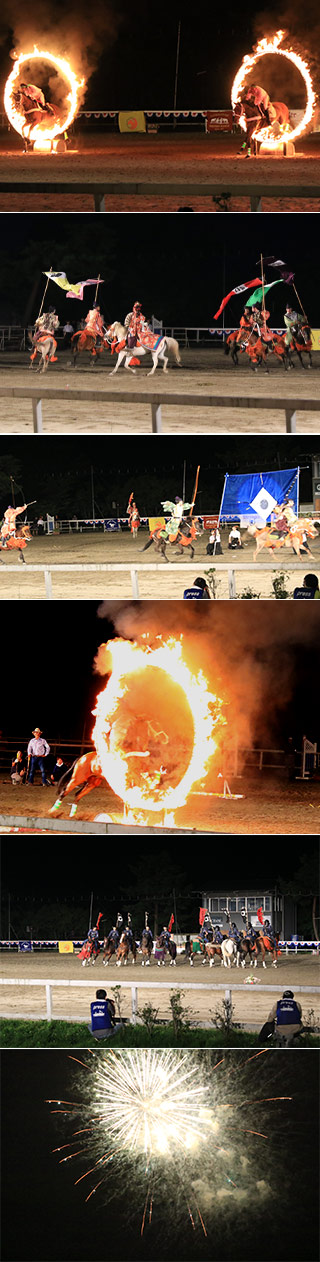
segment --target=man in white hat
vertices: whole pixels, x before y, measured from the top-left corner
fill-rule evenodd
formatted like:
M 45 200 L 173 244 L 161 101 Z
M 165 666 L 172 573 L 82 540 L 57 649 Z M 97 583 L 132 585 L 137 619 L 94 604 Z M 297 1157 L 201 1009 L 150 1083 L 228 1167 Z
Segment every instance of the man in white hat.
M 50 746 L 43 737 L 40 728 L 36 727 L 33 731 L 33 735 L 28 744 L 28 774 L 27 779 L 28 783 L 33 784 L 35 770 L 39 767 L 41 774 L 43 787 L 47 787 L 50 783 L 46 778 L 44 763 L 44 758 L 46 758 L 50 752 Z

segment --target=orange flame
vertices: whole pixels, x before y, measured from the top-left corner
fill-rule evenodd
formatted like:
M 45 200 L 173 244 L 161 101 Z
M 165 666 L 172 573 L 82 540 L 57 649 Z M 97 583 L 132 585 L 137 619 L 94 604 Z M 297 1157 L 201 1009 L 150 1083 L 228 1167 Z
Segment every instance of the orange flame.
M 283 57 L 292 62 L 304 80 L 306 92 L 306 104 L 303 117 L 297 126 L 290 130 L 287 126 L 281 129 L 281 134 L 285 136 L 286 140 L 294 140 L 304 132 L 314 113 L 316 101 L 316 97 L 313 87 L 311 75 L 308 65 L 299 54 L 295 53 L 291 48 L 279 48 L 285 37 L 285 31 L 279 30 L 273 37 L 263 38 L 259 41 L 251 55 L 245 55 L 241 66 L 234 79 L 231 94 L 231 100 L 233 109 L 240 98 L 250 72 L 262 56 L 273 54 Z M 271 127 L 261 128 L 253 135 L 267 144 L 269 148 L 276 149 L 279 142 L 279 135 L 275 136 Z M 243 116 L 239 121 L 242 128 L 245 129 L 245 121 Z
M 22 137 L 25 133 L 26 125 L 26 119 L 24 114 L 20 113 L 13 100 L 14 94 L 19 85 L 19 77 L 24 65 L 30 62 L 40 60 L 52 66 L 66 81 L 69 86 L 69 90 L 66 95 L 65 116 L 62 120 L 55 116 L 51 123 L 44 127 L 40 122 L 33 126 L 28 133 L 28 138 L 42 146 L 42 142 L 51 142 L 63 131 L 67 129 L 75 117 L 79 104 L 79 94 L 84 85 L 84 79 L 79 80 L 68 61 L 49 52 L 40 50 L 34 45 L 32 52 L 22 54 L 15 59 L 13 69 L 6 82 L 4 94 L 4 107 L 11 125 Z
M 226 722 L 221 713 L 221 701 L 211 693 L 202 670 L 194 676 L 184 660 L 182 642 L 172 637 L 165 641 L 161 641 L 154 647 L 120 640 L 110 641 L 107 646 L 112 662 L 112 673 L 103 691 L 99 694 L 94 712 L 96 719 L 93 734 L 93 739 L 101 764 L 104 777 L 124 803 L 126 812 L 136 811 L 165 812 L 167 818 L 174 818 L 168 814 L 185 803 L 192 787 L 207 771 L 209 761 L 217 750 L 217 728 Z M 192 733 L 188 764 L 178 784 L 173 785 L 166 782 L 166 773 L 170 756 L 170 708 L 173 698 L 168 694 L 167 732 L 159 731 L 149 723 L 152 733 L 153 758 L 146 747 L 145 728 L 140 742 L 142 749 L 129 749 L 124 723 L 117 732 L 117 721 L 122 700 L 127 698 L 130 706 L 130 679 L 139 673 L 148 697 L 148 687 L 153 677 L 147 673 L 151 668 L 163 673 L 163 680 L 159 673 L 158 682 L 161 687 L 161 701 L 165 696 L 165 676 L 181 689 L 190 711 L 190 726 Z M 139 730 L 139 719 L 135 712 L 134 719 L 137 733 Z

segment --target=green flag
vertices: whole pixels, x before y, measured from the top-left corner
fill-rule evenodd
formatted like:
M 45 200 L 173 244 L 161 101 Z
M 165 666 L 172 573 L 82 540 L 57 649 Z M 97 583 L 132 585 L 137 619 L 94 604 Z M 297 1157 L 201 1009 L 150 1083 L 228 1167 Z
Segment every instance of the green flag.
M 257 288 L 246 302 L 246 306 L 249 307 L 263 300 L 263 290 L 262 286 Z M 264 294 L 266 295 L 269 290 L 276 285 L 280 283 L 283 283 L 282 279 L 273 282 L 264 286 Z

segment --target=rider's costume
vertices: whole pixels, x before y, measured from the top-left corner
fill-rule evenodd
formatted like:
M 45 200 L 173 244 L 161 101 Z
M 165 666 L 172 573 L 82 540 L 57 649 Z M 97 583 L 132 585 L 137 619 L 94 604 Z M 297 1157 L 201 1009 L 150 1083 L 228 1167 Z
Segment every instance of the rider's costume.
M 267 327 L 267 322 L 270 317 L 270 312 L 265 309 L 260 312 L 258 309 L 254 308 L 252 309 L 253 317 L 253 328 L 257 326 L 262 342 L 272 341 L 273 335 L 271 331 Z
M 129 516 L 129 526 L 132 533 L 139 528 L 140 524 L 140 518 L 138 509 L 133 498 L 133 491 L 130 496 L 128 505 L 127 512 Z
M 296 328 L 301 328 L 304 322 L 304 317 L 299 313 L 292 311 L 291 310 L 290 314 L 286 313 L 284 315 L 284 323 L 286 327 L 285 345 L 288 346 L 292 343 L 293 339 L 293 335 Z
M 53 312 L 47 312 L 49 313 L 44 313 L 36 319 L 35 326 L 34 343 L 39 340 L 39 338 L 45 335 L 51 335 L 55 333 L 60 324 L 57 314 Z
M 25 504 L 16 508 L 9 506 L 5 512 L 1 530 L 1 538 L 2 546 L 5 547 L 7 543 L 7 539 L 11 537 L 15 537 L 16 529 L 16 517 L 18 515 L 26 510 L 27 505 Z
M 270 101 L 269 95 L 263 88 L 258 85 L 251 85 L 244 95 L 243 99 L 257 106 L 262 117 L 269 125 L 276 119 L 276 113 Z
M 170 539 L 174 541 L 180 529 L 183 519 L 184 513 L 189 511 L 193 508 L 194 504 L 185 502 L 181 499 L 177 499 L 176 502 L 168 501 L 161 502 L 165 513 L 171 514 L 168 521 L 159 533 L 159 537 L 166 540 Z
M 100 313 L 97 308 L 92 308 L 88 313 L 85 319 L 85 325 L 88 332 L 94 335 L 103 337 L 104 333 L 104 329 L 102 317 Z
M 141 310 L 141 307 L 139 303 L 135 303 L 132 312 L 129 312 L 125 319 L 125 327 L 127 330 L 127 341 L 129 348 L 133 348 L 138 343 L 140 335 L 146 323 L 146 319 Z
M 30 107 L 35 108 L 46 109 L 46 102 L 44 94 L 40 88 L 35 85 L 31 84 L 25 84 L 21 90 L 20 88 L 21 96 L 30 100 Z

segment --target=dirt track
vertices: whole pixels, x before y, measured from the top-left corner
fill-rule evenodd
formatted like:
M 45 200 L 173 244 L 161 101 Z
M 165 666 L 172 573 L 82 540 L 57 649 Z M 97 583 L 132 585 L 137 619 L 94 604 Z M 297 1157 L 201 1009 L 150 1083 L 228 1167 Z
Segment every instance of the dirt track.
M 65 399 L 43 399 L 44 433 L 116 434 L 151 433 L 151 406 L 133 401 L 115 403 L 99 402 L 99 391 L 106 390 L 137 394 L 142 391 L 165 394 L 165 401 L 162 407 L 163 433 L 230 434 L 237 433 L 285 433 L 285 412 L 277 407 L 277 400 L 309 399 L 318 403 L 320 394 L 319 384 L 320 355 L 316 352 L 313 357 L 314 366 L 309 372 L 298 365 L 293 372 L 287 372 L 272 359 L 268 376 L 262 369 L 255 373 L 247 368 L 243 358 L 236 370 L 222 351 L 198 348 L 181 350 L 182 368 L 171 365 L 167 375 L 159 368 L 153 377 L 147 376 L 151 365 L 149 360 L 134 373 L 120 369 L 116 376 L 111 376 L 111 360 L 108 352 L 93 371 L 87 359 L 84 365 L 74 370 L 67 352 L 59 353 L 58 363 L 50 367 L 46 374 L 30 372 L 28 354 L 2 355 L 0 386 L 11 388 L 39 385 L 39 392 L 55 386 L 65 391 Z M 0 433 L 32 434 L 32 399 L 0 396 Z M 299 433 L 320 433 L 320 403 L 315 411 L 297 411 L 297 429 Z M 243 405 L 219 408 L 206 406 L 206 399 L 215 394 L 228 398 L 244 400 Z M 68 389 L 95 390 L 97 397 L 94 401 L 68 400 Z M 254 397 L 271 397 L 274 402 L 270 409 L 247 408 L 245 399 Z M 193 408 L 187 402 L 191 393 L 203 396 L 203 408 Z M 170 397 L 183 394 L 185 401 L 180 405 L 170 406 Z
M 0 976 L 8 978 L 76 981 L 85 981 L 87 986 L 78 988 L 66 987 L 53 990 L 53 1017 L 88 1020 L 90 1003 L 98 986 L 104 985 L 108 990 L 122 983 L 162 982 L 183 988 L 186 983 L 221 985 L 225 987 L 245 983 L 248 977 L 255 975 L 256 983 L 248 986 L 248 992 L 233 992 L 235 1019 L 259 1029 L 277 998 L 276 994 L 259 993 L 260 987 L 278 985 L 282 988 L 301 986 L 319 986 L 319 959 L 309 955 L 302 958 L 281 957 L 276 970 L 269 962 L 265 970 L 260 966 L 252 972 L 251 968 L 226 970 L 216 963 L 212 969 L 196 960 L 192 969 L 179 958 L 176 967 L 165 966 L 160 968 L 153 962 L 148 969 L 142 969 L 139 955 L 137 964 L 119 968 L 115 965 L 103 967 L 101 956 L 94 967 L 83 968 L 75 955 L 60 956 L 50 951 L 32 954 L 2 953 L 0 964 Z M 0 987 L 1 1014 L 7 1017 L 30 1016 L 41 1018 L 45 1013 L 45 987 Z M 209 1023 L 216 1008 L 221 1007 L 223 992 L 185 990 L 183 1004 L 192 1019 Z M 146 1002 L 151 1002 L 163 1016 L 169 1016 L 170 991 L 138 990 L 138 1005 L 141 1009 Z M 319 993 L 297 996 L 301 1003 L 304 1019 L 311 1007 L 320 1020 Z M 129 1016 L 131 1008 L 131 993 L 125 989 L 123 993 L 123 1016 Z
M 266 188 L 261 207 L 266 214 L 275 211 L 319 212 L 320 208 L 320 185 L 319 174 L 320 144 L 318 135 L 308 136 L 297 142 L 295 158 L 261 157 L 247 161 L 238 156 L 239 137 L 225 134 L 207 135 L 196 132 L 189 133 L 179 130 L 175 134 L 141 135 L 124 135 L 100 132 L 78 134 L 70 140 L 71 153 L 64 155 L 23 155 L 21 138 L 12 132 L 1 136 L 0 180 L 8 182 L 16 180 L 67 181 L 71 183 L 97 181 L 104 183 L 124 183 L 130 181 L 148 183 L 198 183 L 205 184 L 222 181 L 228 191 L 228 182 L 248 187 L 248 198 L 233 196 L 225 204 L 232 211 L 249 211 L 250 184 L 258 181 Z M 37 195 L 16 193 L 0 194 L 0 210 L 25 211 L 93 211 L 92 195 L 79 193 L 72 196 L 72 191 L 66 194 L 45 192 Z M 145 211 L 177 211 L 182 207 L 177 196 L 147 196 L 114 194 L 107 197 L 106 208 L 111 212 Z M 212 212 L 223 208 L 209 197 L 191 197 L 184 193 L 181 203 L 198 212 Z M 295 189 L 299 186 L 311 185 L 319 192 L 318 198 L 295 198 Z M 267 198 L 268 185 L 279 185 L 279 198 Z M 282 185 L 292 185 L 292 197 L 281 197 Z
M 246 563 L 253 563 L 254 544 L 249 535 L 245 540 L 245 546 L 240 553 L 228 550 L 228 532 L 222 535 L 223 555 L 212 558 L 206 556 L 206 546 L 209 536 L 207 531 L 196 541 L 195 556 L 191 569 L 171 571 L 151 547 L 145 552 L 141 551 L 148 538 L 147 530 L 140 530 L 136 543 L 129 534 L 101 532 L 67 534 L 33 538 L 25 553 L 26 564 L 22 565 L 14 552 L 2 552 L 0 568 L 0 599 L 45 599 L 44 573 L 34 573 L 28 570 L 28 564 L 127 564 L 128 572 L 84 572 L 56 573 L 52 574 L 53 594 L 54 598 L 93 599 L 104 598 L 111 594 L 113 599 L 133 596 L 129 566 L 163 563 L 163 570 L 139 572 L 139 591 L 141 599 L 182 599 L 184 588 L 191 586 L 198 573 L 204 575 L 213 568 L 216 572 L 216 599 L 228 599 L 228 573 L 220 569 L 222 563 L 236 569 L 236 589 L 238 597 L 249 588 L 265 599 L 275 598 L 271 582 L 283 567 L 286 588 L 292 596 L 295 587 L 302 585 L 304 575 L 310 567 L 316 572 L 320 572 L 320 536 L 310 544 L 314 559 L 302 554 L 300 562 L 295 562 L 291 549 L 281 549 L 272 557 L 265 551 L 261 552 L 257 565 L 257 572 L 246 569 Z M 171 564 L 190 566 L 190 557 L 177 555 L 173 546 L 168 555 Z M 16 573 L 6 573 L 6 564 L 15 565 Z M 258 571 L 259 561 L 269 566 L 268 571 Z
M 265 775 L 261 778 L 250 776 L 246 770 L 242 778 L 230 781 L 231 792 L 244 795 L 241 799 L 191 794 L 186 805 L 175 812 L 176 827 L 229 835 L 289 834 L 318 835 L 320 831 L 320 782 L 296 782 L 290 786 L 281 776 Z M 33 787 L 28 785 L 13 787 L 9 781 L 0 782 L 0 814 L 45 818 L 57 795 L 54 789 L 43 789 L 40 781 L 36 780 Z M 96 789 L 80 802 L 76 818 L 93 820 L 103 812 L 115 823 L 123 823 L 122 805 L 107 785 L 102 789 Z M 66 797 L 59 817 L 68 821 L 71 799 Z M 204 787 L 206 791 L 215 790 L 220 781 L 210 783 L 206 780 Z M 156 827 L 160 820 L 157 815 L 150 820 Z

